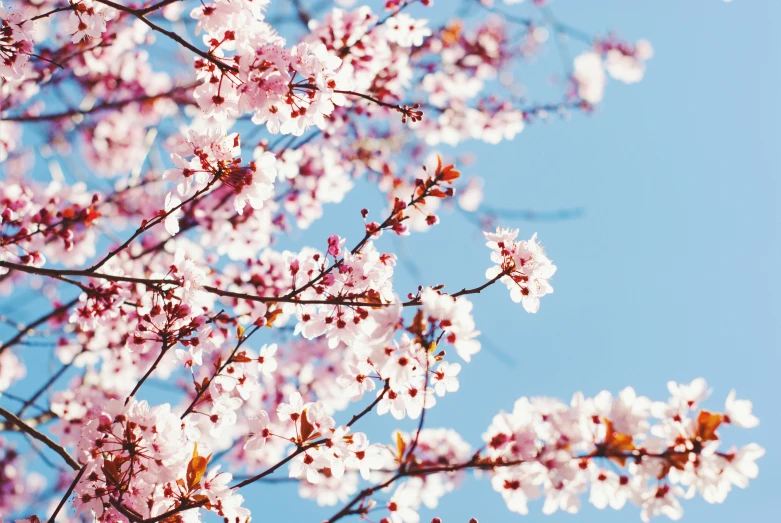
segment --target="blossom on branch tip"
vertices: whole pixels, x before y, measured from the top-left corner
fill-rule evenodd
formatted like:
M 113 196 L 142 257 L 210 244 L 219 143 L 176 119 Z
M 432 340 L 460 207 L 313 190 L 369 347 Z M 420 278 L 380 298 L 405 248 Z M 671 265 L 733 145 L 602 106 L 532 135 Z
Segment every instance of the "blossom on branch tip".
M 102 34 L 107 30 L 106 22 L 112 20 L 118 12 L 113 8 L 93 0 L 80 0 L 74 3 L 74 9 L 68 17 L 68 27 L 67 31 L 72 34 L 71 42 L 75 44 L 86 38 L 93 39 L 100 38 Z
M 24 78 L 30 57 L 33 52 L 33 39 L 35 27 L 35 23 L 27 20 L 27 12 L 8 9 L 0 2 L 0 46 L 0 78 L 11 80 L 20 80 Z M 5 149 L 3 143 L 6 137 L 2 136 L 11 129 L 9 125 L 0 122 L 0 131 L 4 131 L 0 136 L 0 161 L 5 159 L 4 153 Z
M 442 329 L 445 333 L 444 340 L 451 344 L 462 359 L 469 362 L 472 356 L 480 351 L 480 343 L 476 339 L 480 332 L 476 330 L 474 320 L 471 313 L 473 305 L 466 297 L 455 298 L 447 294 L 443 294 L 429 287 L 422 291 L 420 298 L 423 312 L 427 320 Z
M 414 19 L 407 14 L 402 12 L 388 19 L 385 23 L 387 29 L 385 34 L 388 40 L 403 47 L 417 47 L 422 45 L 426 37 L 430 36 L 432 32 L 426 25 L 428 21 L 424 19 Z
M 512 300 L 517 303 L 522 303 L 526 312 L 535 313 L 539 310 L 540 298 L 554 291 L 548 281 L 556 271 L 556 266 L 551 263 L 541 246 L 537 242 L 536 232 L 529 241 L 516 241 L 519 231 L 507 229 L 498 228 L 494 233 L 485 232 L 486 244 L 491 250 L 491 259 L 496 265 L 486 270 L 486 276 L 489 280 L 497 278 L 508 287 Z

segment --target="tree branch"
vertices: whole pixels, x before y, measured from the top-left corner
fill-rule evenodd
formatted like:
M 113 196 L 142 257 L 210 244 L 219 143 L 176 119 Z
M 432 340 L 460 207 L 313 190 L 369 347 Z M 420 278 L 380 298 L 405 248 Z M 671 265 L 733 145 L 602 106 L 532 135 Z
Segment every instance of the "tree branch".
M 1 346 L 0 347 L 0 353 L 19 342 L 21 340 L 32 330 L 56 316 L 66 311 L 78 302 L 78 297 L 54 309 L 50 312 L 25 326 L 12 338 Z M 0 264 L 4 264 L 7 262 L 0 262 Z M 5 267 L 10 269 L 14 267 Z
M 60 455 L 67 464 L 74 470 L 79 470 L 80 466 L 76 460 L 72 458 L 64 448 L 56 443 L 47 436 L 36 430 L 27 423 L 19 418 L 14 414 L 1 407 L 0 408 L 0 415 L 4 416 L 9 422 L 18 426 L 20 430 L 46 445 Z

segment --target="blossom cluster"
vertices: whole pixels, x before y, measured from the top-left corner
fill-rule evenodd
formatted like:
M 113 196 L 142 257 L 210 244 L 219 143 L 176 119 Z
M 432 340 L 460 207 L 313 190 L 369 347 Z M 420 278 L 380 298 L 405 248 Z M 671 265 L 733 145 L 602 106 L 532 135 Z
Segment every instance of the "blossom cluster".
M 590 105 L 595 105 L 601 102 L 604 96 L 606 80 L 606 74 L 615 79 L 628 84 L 639 82 L 645 74 L 645 62 L 653 57 L 653 48 L 647 40 L 641 40 L 633 44 L 617 41 L 614 37 L 603 40 L 596 40 L 592 50 L 580 54 L 574 61 L 571 95 L 580 98 Z
M 270 132 L 300 135 L 310 126 L 325 127 L 325 117 L 331 116 L 335 106 L 345 104 L 344 96 L 337 92 L 337 87 L 346 88 L 351 70 L 342 67 L 342 60 L 329 52 L 323 44 L 315 45 L 304 43 L 288 48 L 284 39 L 276 35 L 272 27 L 264 21 L 263 9 L 268 1 L 259 2 L 219 0 L 195 8 L 190 14 L 197 22 L 196 32 L 203 33 L 203 41 L 209 48 L 210 58 L 197 58 L 195 65 L 201 84 L 193 93 L 202 110 L 220 120 L 251 111 L 254 124 L 265 124 Z
M 540 298 L 554 291 L 548 281 L 556 271 L 556 267 L 547 257 L 542 247 L 538 244 L 536 234 L 528 241 L 515 241 L 520 231 L 498 228 L 495 233 L 485 233 L 487 245 L 491 250 L 491 259 L 496 265 L 486 270 L 486 279 L 498 279 L 507 286 L 510 291 L 511 299 L 517 303 L 522 303 L 525 310 L 531 313 L 535 313 L 539 310 Z
M 475 446 L 451 428 L 432 428 L 426 413 L 458 391 L 482 355 L 478 314 L 485 292 L 506 292 L 529 313 L 537 313 L 557 269 L 536 238 L 503 228 L 483 205 L 483 180 L 466 152 L 472 139 L 491 144 L 514 139 L 530 124 L 579 111 L 590 113 L 603 98 L 606 75 L 628 84 L 641 80 L 652 51 L 648 42 L 592 37 L 550 20 L 547 2 L 533 2 L 527 17 L 502 15 L 522 2 L 469 2 L 451 16 L 429 9 L 431 0 L 389 0 L 376 9 L 345 0 L 324 8 L 320 3 L 235 0 L 113 2 L 109 0 L 3 0 L 0 9 L 0 290 L 5 299 L 0 329 L 0 515 L 25 521 L 196 522 L 215 517 L 245 523 L 254 515 L 246 487 L 259 488 L 264 479 L 293 481 L 301 497 L 336 509 L 330 523 L 351 516 L 393 523 L 417 523 L 472 472 L 489 480 L 514 512 L 525 513 L 528 501 L 541 498 L 544 512 L 577 510 L 583 496 L 599 508 L 637 504 L 643 517 L 681 515 L 681 501 L 699 493 L 707 502 L 722 502 L 733 487 L 746 487 L 764 450 L 753 444 L 737 449 L 722 448 L 721 432 L 728 426 L 754 427 L 750 403 L 730 395 L 722 414 L 701 408 L 708 392 L 703 380 L 670 386 L 671 400 L 656 403 L 627 389 L 617 395 L 575 396 L 569 404 L 550 398 L 519 399 L 511 413 L 500 413 Z M 484 232 L 491 267 L 450 289 L 434 275 L 409 289 L 398 275 L 410 262 L 408 254 L 387 241 L 434 231 L 456 211 Z M 550 40 L 568 35 L 579 48 L 558 94 L 545 103 L 531 106 L 519 88 L 520 64 L 551 50 Z M 374 193 L 338 223 L 321 221 L 359 185 Z M 415 428 L 377 440 L 363 424 L 373 417 Z M 31 471 L 51 467 L 48 476 Z
M 34 23 L 27 23 L 25 13 L 7 9 L 0 1 L 0 76 L 12 80 L 17 80 L 24 77 L 24 72 L 33 49 L 33 39 Z
M 116 15 L 116 10 L 110 6 L 102 4 L 93 0 L 80 0 L 73 4 L 74 8 L 68 18 L 67 25 L 67 32 L 72 34 L 71 41 L 75 44 L 80 42 L 85 39 L 99 38 L 106 30 L 106 22 L 112 20 Z
M 221 472 L 219 466 L 208 468 L 209 457 L 199 456 L 197 443 L 188 449 L 186 432 L 191 429 L 170 411 L 170 405 L 151 407 L 145 402 L 112 400 L 94 417 L 90 417 L 83 425 L 78 447 L 83 466 L 82 479 L 76 484 L 74 503 L 78 514 L 85 511 L 104 521 L 133 517 L 146 518 L 160 514 L 170 503 L 171 499 L 195 499 L 207 501 L 204 506 L 225 518 L 237 521 L 247 520 L 250 511 L 241 507 L 244 498 L 225 487 L 232 478 L 231 473 Z
M 741 447 L 723 448 L 720 429 L 730 426 L 752 428 L 759 423 L 753 415 L 750 402 L 736 399 L 734 390 L 729 395 L 722 413 L 711 412 L 700 407 L 710 394 L 704 379 L 699 378 L 688 384 L 668 383 L 671 398 L 666 402 L 654 402 L 628 387 L 615 396 L 604 390 L 592 399 L 576 393 L 569 404 L 547 398 L 520 398 L 510 413 L 503 412 L 496 416 L 484 437 L 490 459 L 507 465 L 496 470 L 491 479 L 494 489 L 502 494 L 510 510 L 526 515 L 528 500 L 544 497 L 543 513 L 549 514 L 559 510 L 574 513 L 580 508 L 581 496 L 587 494 L 589 503 L 600 509 L 608 507 L 619 510 L 628 502 L 641 507 L 641 519 L 647 523 L 653 516 L 664 515 L 677 521 L 683 514 L 681 499 L 690 499 L 699 494 L 707 503 L 723 503 L 733 486 L 744 488 L 757 476 L 756 460 L 765 453 L 755 442 Z

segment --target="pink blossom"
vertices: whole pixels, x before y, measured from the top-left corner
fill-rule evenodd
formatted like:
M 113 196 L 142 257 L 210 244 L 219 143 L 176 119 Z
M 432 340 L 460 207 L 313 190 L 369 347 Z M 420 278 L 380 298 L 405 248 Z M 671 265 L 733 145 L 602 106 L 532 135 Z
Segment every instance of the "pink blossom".
M 428 21 L 424 19 L 414 19 L 405 13 L 400 13 L 386 21 L 386 36 L 389 41 L 404 47 L 422 46 L 424 38 L 431 35 L 431 30 L 426 27 Z
M 540 298 L 554 291 L 548 281 L 556 271 L 556 266 L 551 263 L 541 246 L 537 242 L 535 233 L 529 241 L 516 241 L 519 230 L 514 230 L 497 228 L 496 233 L 484 233 L 487 240 L 487 246 L 492 250 L 491 259 L 496 265 L 486 271 L 486 278 L 490 279 L 499 277 L 501 282 L 505 284 L 510 291 L 511 299 L 516 302 L 522 302 L 525 310 L 531 313 L 535 313 L 539 310 Z

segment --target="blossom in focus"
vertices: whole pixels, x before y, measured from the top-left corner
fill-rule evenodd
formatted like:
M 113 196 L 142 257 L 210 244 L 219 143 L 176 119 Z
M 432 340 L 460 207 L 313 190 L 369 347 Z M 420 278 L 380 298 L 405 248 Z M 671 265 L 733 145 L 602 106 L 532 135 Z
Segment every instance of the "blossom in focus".
M 484 232 L 487 241 L 486 245 L 492 250 L 491 259 L 496 265 L 486 270 L 486 278 L 490 279 L 497 278 L 509 288 L 511 299 L 517 303 L 522 303 L 526 312 L 535 313 L 539 310 L 540 298 L 554 291 L 548 281 L 556 271 L 556 266 L 551 263 L 541 246 L 537 242 L 536 232 L 530 240 L 520 241 L 516 240 L 519 230 L 497 228 L 495 233 Z
M 102 34 L 106 31 L 106 22 L 112 20 L 117 14 L 116 10 L 113 8 L 93 0 L 81 0 L 75 4 L 75 8 L 68 17 L 67 31 L 72 34 L 71 42 L 75 44 L 86 38 L 93 39 L 100 38 Z

